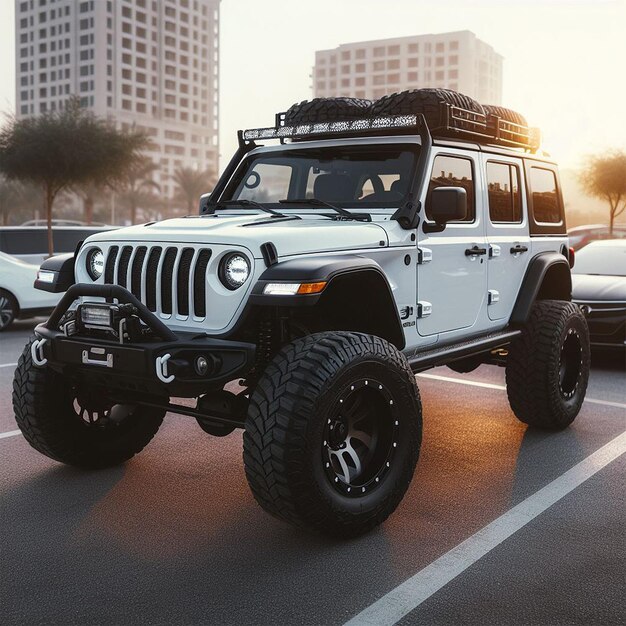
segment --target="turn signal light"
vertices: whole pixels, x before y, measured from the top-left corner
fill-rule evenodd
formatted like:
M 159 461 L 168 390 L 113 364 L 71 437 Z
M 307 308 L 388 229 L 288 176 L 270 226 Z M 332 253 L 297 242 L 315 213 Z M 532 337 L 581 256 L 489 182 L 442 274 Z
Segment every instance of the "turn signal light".
M 325 287 L 327 283 L 326 280 L 322 282 L 306 283 L 302 283 L 298 289 L 297 293 L 300 295 L 307 295 L 320 293 Z

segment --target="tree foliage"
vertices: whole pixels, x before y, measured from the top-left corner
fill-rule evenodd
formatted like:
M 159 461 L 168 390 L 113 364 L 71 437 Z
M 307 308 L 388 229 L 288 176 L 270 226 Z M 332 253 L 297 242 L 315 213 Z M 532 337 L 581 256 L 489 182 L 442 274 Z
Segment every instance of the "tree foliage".
M 131 224 L 136 223 L 137 217 L 137 208 L 148 205 L 158 201 L 154 193 L 160 191 L 160 186 L 151 178 L 158 167 L 149 157 L 144 156 L 135 160 L 123 173 L 116 183 L 116 188 L 119 192 L 119 197 L 122 203 L 129 211 L 129 215 Z
M 187 214 L 191 214 L 198 203 L 200 196 L 211 188 L 215 183 L 215 175 L 212 170 L 198 171 L 189 167 L 180 167 L 174 172 L 173 179 L 176 187 L 175 194 L 175 199 L 180 202 L 185 206 Z
M 148 147 L 148 139 L 144 134 L 136 132 L 122 132 L 106 121 L 81 108 L 78 98 L 70 98 L 63 110 L 47 112 L 40 116 L 21 119 L 11 118 L 0 132 L 0 170 L 8 179 L 33 183 L 41 189 L 48 222 L 48 241 L 49 255 L 53 254 L 53 244 L 51 224 L 54 201 L 60 192 L 90 182 L 97 185 L 103 185 L 118 179 L 137 159 L 141 151 Z
M 580 177 L 583 187 L 589 195 L 606 200 L 609 205 L 609 230 L 612 235 L 615 219 L 625 211 L 626 207 L 626 151 L 616 151 L 606 155 L 597 155 L 590 157 L 586 166 L 582 171 Z

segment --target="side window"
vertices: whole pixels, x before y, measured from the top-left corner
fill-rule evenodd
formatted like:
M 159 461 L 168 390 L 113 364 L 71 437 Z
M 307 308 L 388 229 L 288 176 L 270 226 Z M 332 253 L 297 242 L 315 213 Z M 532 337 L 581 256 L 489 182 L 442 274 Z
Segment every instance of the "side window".
M 559 223 L 562 221 L 555 173 L 550 170 L 537 167 L 531 167 L 530 172 L 530 185 L 532 196 L 533 215 L 536 222 L 543 223 Z
M 520 223 L 522 219 L 521 198 L 519 184 L 519 171 L 517 166 L 510 164 L 489 161 L 486 168 L 488 192 L 489 215 L 492 223 Z
M 282 199 L 287 199 L 292 173 L 292 167 L 287 165 L 267 163 L 257 163 L 240 186 L 238 191 L 232 198 L 251 200 L 258 202 L 275 203 Z
M 466 190 L 467 198 L 467 214 L 466 219 L 462 222 L 473 222 L 475 218 L 475 190 L 472 161 L 468 158 L 439 155 L 434 158 L 433 168 L 427 196 L 426 207 L 426 215 L 428 219 L 432 219 L 429 213 L 430 197 L 433 189 L 444 186 L 461 187 Z

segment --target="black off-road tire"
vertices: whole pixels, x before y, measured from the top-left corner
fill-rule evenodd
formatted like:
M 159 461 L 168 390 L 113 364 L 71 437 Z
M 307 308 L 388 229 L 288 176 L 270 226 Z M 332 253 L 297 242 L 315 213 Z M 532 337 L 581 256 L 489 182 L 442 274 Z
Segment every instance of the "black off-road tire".
M 548 430 L 561 430 L 570 425 L 578 414 L 584 400 L 589 377 L 590 359 L 589 335 L 586 319 L 577 305 L 567 301 L 543 300 L 535 303 L 521 336 L 512 342 L 507 359 L 506 370 L 507 392 L 511 408 L 519 420 L 533 427 Z
M 157 409 L 136 406 L 131 414 L 118 423 L 101 426 L 85 423 L 72 407 L 73 399 L 72 388 L 62 376 L 47 367 L 38 367 L 33 364 L 31 353 L 32 338 L 18 361 L 13 383 L 13 405 L 16 421 L 25 438 L 31 446 L 41 453 L 59 462 L 87 469 L 96 469 L 114 466 L 123 463 L 142 450 L 155 435 L 162 422 L 165 412 Z
M 504 107 L 493 105 L 482 105 L 486 115 L 493 115 L 497 116 L 503 120 L 517 124 L 521 126 L 528 127 L 527 119 L 521 114 L 516 111 Z
M 371 101 L 363 99 L 346 97 L 337 97 L 333 98 L 316 98 L 310 101 L 306 100 L 291 106 L 285 114 L 285 124 L 289 125 L 351 120 L 367 116 Z
M 380 524 L 396 509 L 410 484 L 419 455 L 422 427 L 421 402 L 415 379 L 404 356 L 385 340 L 370 335 L 348 332 L 323 332 L 298 339 L 283 347 L 266 369 L 251 397 L 244 437 L 244 462 L 247 479 L 256 500 L 270 514 L 302 528 L 337 537 L 359 536 Z M 381 418 L 381 425 L 389 426 L 394 445 L 381 465 L 380 479 L 370 479 L 367 488 L 355 487 L 351 493 L 347 483 L 332 477 L 333 468 L 326 461 L 331 440 L 326 441 L 331 416 L 335 414 L 345 395 L 352 393 L 371 393 L 370 397 L 378 402 L 377 393 L 389 394 L 374 412 L 377 420 L 388 407 L 393 408 L 392 421 Z M 376 438 L 380 450 L 385 451 L 382 427 Z M 369 401 L 358 406 L 372 406 Z
M 423 114 L 429 127 L 436 128 L 442 125 L 441 112 L 441 102 L 447 103 L 477 113 L 484 114 L 483 106 L 473 99 L 460 93 L 448 89 L 424 88 L 394 93 L 383 97 L 374 102 L 370 108 L 370 113 L 372 117 L 397 115 L 418 114 Z
M 19 312 L 19 306 L 15 297 L 9 292 L 3 289 L 0 289 L 0 332 L 1 332 L 9 328 L 16 318 Z

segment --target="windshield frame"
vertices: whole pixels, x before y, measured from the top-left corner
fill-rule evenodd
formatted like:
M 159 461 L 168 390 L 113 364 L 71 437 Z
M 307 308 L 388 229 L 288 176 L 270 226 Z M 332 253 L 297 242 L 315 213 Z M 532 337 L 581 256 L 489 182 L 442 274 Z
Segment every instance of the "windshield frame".
M 290 157 L 297 158 L 308 152 L 312 153 L 310 158 L 314 159 L 322 152 L 337 152 L 340 161 L 341 154 L 351 149 L 355 152 L 369 152 L 380 154 L 386 151 L 395 151 L 399 153 L 411 152 L 412 159 L 406 171 L 407 185 L 401 198 L 393 201 L 365 201 L 353 200 L 349 201 L 331 200 L 332 204 L 340 208 L 350 210 L 379 212 L 380 210 L 394 212 L 404 205 L 411 195 L 411 189 L 419 163 L 421 143 L 404 137 L 399 141 L 371 141 L 327 142 L 296 142 L 268 147 L 260 146 L 249 153 L 242 159 L 220 196 L 220 201 L 238 199 L 234 197 L 240 188 L 246 175 L 251 169 L 254 162 L 267 159 L 268 162 L 273 159 L 289 161 Z M 286 205 L 276 201 L 267 202 L 259 201 L 265 206 L 285 212 L 325 213 L 329 210 L 323 206 L 302 205 L 302 207 Z M 293 191 L 293 178 L 290 183 L 287 198 L 305 197 L 305 192 Z M 297 181 L 300 187 L 306 189 L 306 180 Z

